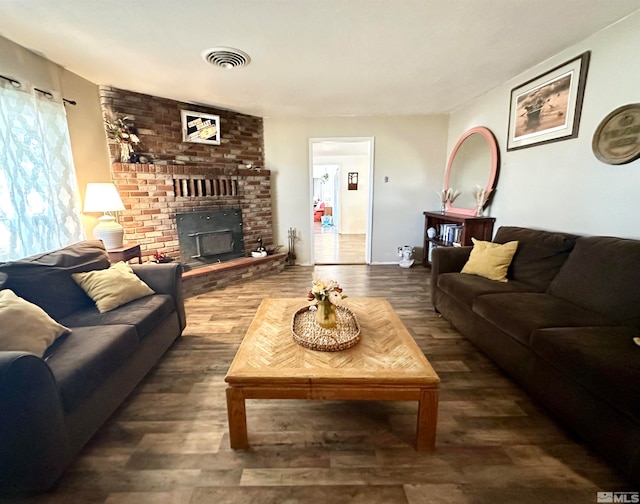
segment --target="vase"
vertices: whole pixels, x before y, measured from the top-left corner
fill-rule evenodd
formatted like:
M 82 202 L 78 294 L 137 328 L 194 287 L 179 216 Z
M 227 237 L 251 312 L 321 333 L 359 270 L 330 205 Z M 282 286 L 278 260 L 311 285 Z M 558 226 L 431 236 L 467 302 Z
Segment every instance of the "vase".
M 120 143 L 120 162 L 123 163 L 128 163 L 130 160 L 131 155 L 133 151 L 132 147 L 129 143 L 123 142 L 124 143 Z
M 482 217 L 483 215 L 484 208 L 483 205 L 478 205 L 476 208 L 476 216 L 478 217 Z
M 317 304 L 316 320 L 321 327 L 328 329 L 335 327 L 337 322 L 336 313 L 336 307 L 327 300 L 322 301 L 318 301 Z

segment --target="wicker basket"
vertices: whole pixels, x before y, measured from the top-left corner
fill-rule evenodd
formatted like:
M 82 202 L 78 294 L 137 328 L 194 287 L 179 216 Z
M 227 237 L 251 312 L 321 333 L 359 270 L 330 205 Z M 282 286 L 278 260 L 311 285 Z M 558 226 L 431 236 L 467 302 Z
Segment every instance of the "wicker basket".
M 336 316 L 337 322 L 335 328 L 327 329 L 320 326 L 316 320 L 316 311 L 306 307 L 300 309 L 293 315 L 291 327 L 294 340 L 300 345 L 311 350 L 332 352 L 345 350 L 354 346 L 360 341 L 360 327 L 354 314 L 347 308 L 343 306 L 336 306 Z

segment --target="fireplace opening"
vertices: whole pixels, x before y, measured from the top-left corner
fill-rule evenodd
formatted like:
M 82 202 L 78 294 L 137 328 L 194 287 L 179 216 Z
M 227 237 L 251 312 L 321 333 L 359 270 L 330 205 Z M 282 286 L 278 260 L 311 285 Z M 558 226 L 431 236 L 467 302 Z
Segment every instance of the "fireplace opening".
M 181 261 L 186 270 L 214 263 L 226 261 L 244 256 L 244 250 L 241 209 L 223 209 L 209 211 L 181 213 L 176 214 L 176 224 L 178 236 Z

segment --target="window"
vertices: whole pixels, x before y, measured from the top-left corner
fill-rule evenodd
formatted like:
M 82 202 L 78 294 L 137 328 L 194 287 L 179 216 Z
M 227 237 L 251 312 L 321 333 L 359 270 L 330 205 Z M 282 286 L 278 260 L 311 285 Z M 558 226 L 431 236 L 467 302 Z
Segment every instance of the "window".
M 0 83 L 0 261 L 12 260 L 55 249 L 84 239 L 75 171 L 72 158 L 65 110 L 62 102 L 36 91 L 30 92 L 24 90 L 27 86 L 23 84 L 18 90 L 7 83 Z

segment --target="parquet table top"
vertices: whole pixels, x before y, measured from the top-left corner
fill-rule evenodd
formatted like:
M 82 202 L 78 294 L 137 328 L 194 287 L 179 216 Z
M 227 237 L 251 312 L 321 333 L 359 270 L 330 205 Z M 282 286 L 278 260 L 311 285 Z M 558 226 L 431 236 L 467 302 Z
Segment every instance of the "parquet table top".
M 311 305 L 305 298 L 288 298 L 284 299 L 264 299 L 230 367 L 225 380 L 232 385 L 265 382 L 279 382 L 291 384 L 304 383 L 328 384 L 333 383 L 361 385 L 365 382 L 374 382 L 379 385 L 392 386 L 396 385 L 437 386 L 440 379 L 389 303 L 383 298 L 347 298 L 343 302 L 356 316 L 360 324 L 362 337 L 360 342 L 352 348 L 338 352 L 323 352 L 306 349 L 294 341 L 290 330 L 291 318 L 298 308 Z

